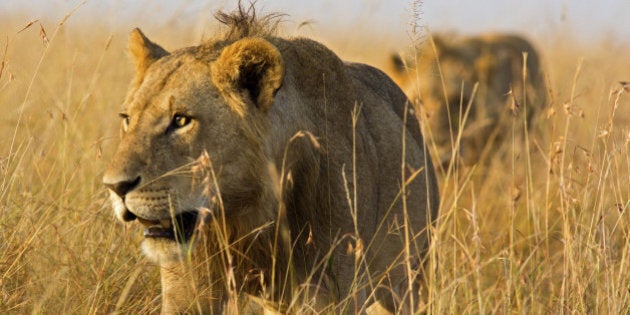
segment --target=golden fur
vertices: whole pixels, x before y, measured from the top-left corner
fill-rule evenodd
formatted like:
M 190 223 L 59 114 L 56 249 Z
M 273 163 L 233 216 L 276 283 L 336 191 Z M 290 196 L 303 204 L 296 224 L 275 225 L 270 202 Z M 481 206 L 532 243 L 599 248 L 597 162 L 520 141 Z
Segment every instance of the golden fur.
M 420 98 L 427 118 L 427 129 L 425 133 L 438 145 L 440 162 L 450 161 L 452 142 L 458 133 L 469 104 L 471 105 L 462 135 L 460 150 L 460 156 L 467 165 L 478 161 L 483 151 L 491 148 L 494 140 L 499 144 L 503 133 L 511 133 L 511 125 L 506 123 L 506 115 L 511 107 L 514 112 L 523 112 L 522 107 L 527 106 L 528 121 L 544 107 L 546 102 L 546 86 L 538 53 L 528 40 L 516 35 L 501 35 L 489 34 L 475 37 L 453 38 L 446 35 L 437 35 L 425 44 L 418 48 L 418 54 L 411 60 L 405 60 L 394 54 L 392 60 L 392 76 L 413 101 Z M 523 82 L 523 52 L 527 53 L 526 78 Z M 475 92 L 474 85 L 479 84 Z M 522 119 L 517 120 L 522 126 Z
M 417 296 L 418 275 L 428 241 L 426 226 L 435 218 L 439 200 L 434 172 L 423 142 L 418 123 L 412 115 L 405 115 L 407 98 L 385 74 L 367 65 L 345 63 L 320 43 L 306 39 L 282 39 L 268 33 L 269 19 L 258 20 L 242 9 L 235 13 L 218 16 L 229 28 L 225 36 L 202 44 L 168 53 L 135 29 L 130 38 L 130 52 L 136 64 L 136 77 L 124 104 L 122 140 L 104 175 L 117 216 L 123 221 L 138 220 L 146 226 L 143 252 L 161 266 L 163 313 L 204 312 L 238 312 L 234 307 L 248 307 L 242 297 L 248 295 L 284 311 L 298 310 L 305 303 L 319 311 L 352 312 L 375 299 L 392 311 L 409 303 L 409 296 Z M 414 274 L 406 274 L 405 264 L 411 264 Z M 410 286 L 416 289 L 405 295 Z

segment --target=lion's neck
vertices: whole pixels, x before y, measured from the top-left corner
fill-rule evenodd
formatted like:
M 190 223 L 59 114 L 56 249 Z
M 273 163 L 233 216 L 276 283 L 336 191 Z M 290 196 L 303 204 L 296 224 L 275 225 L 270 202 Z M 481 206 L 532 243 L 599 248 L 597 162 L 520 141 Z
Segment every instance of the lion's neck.
M 284 277 L 290 269 L 287 261 L 290 238 L 286 217 L 273 192 L 272 187 L 264 187 L 257 200 L 251 200 L 247 203 L 240 203 L 241 209 L 229 209 L 230 203 L 227 199 L 223 209 L 216 211 L 211 220 L 206 220 L 201 233 L 195 233 L 195 245 L 191 254 L 180 263 L 163 266 L 161 271 L 163 286 L 167 280 L 179 286 L 195 286 L 194 290 L 202 297 L 230 301 L 230 297 L 235 297 L 244 292 L 249 294 L 277 300 L 282 299 L 281 295 L 287 287 L 287 281 L 291 280 Z M 223 215 L 223 213 L 239 213 L 239 215 Z M 175 292 L 179 289 L 171 289 Z

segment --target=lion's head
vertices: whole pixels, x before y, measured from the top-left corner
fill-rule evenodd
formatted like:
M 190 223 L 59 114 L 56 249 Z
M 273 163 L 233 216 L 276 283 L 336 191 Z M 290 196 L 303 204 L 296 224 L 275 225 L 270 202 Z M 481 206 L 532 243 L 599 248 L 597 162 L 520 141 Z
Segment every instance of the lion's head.
M 461 156 L 467 164 L 476 162 L 492 133 L 502 133 L 501 128 L 496 129 L 507 109 L 521 106 L 526 102 L 531 115 L 544 106 L 546 91 L 538 54 L 532 45 L 522 37 L 514 35 L 485 35 L 477 37 L 452 38 L 447 35 L 435 35 L 423 45 L 417 48 L 419 53 L 407 61 L 398 55 L 392 55 L 392 72 L 394 77 L 412 99 L 420 98 L 427 117 L 428 131 L 440 150 L 440 160 L 449 159 L 453 142 L 462 127 Z M 527 70 L 525 82 L 523 70 L 525 65 Z M 526 65 L 524 62 L 523 53 L 527 54 Z
M 216 170 L 217 187 L 221 189 L 222 203 L 233 212 L 243 212 L 258 206 L 258 197 L 263 191 L 260 178 L 264 176 L 262 167 L 266 167 L 262 144 L 256 139 L 265 127 L 255 115 L 263 115 L 271 104 L 273 95 L 282 82 L 283 66 L 278 50 L 261 39 L 245 39 L 225 47 L 219 55 L 210 53 L 222 43 L 210 43 L 206 46 L 181 50 L 171 54 L 149 40 L 136 28 L 130 37 L 130 49 L 136 65 L 136 78 L 120 115 L 122 119 L 121 142 L 104 176 L 104 182 L 109 188 L 117 217 L 124 221 L 139 220 L 145 227 L 144 252 L 159 261 L 176 259 L 181 244 L 185 244 L 191 237 L 200 208 L 210 208 L 209 201 L 214 192 L 204 192 L 209 183 L 204 183 L 193 171 L 198 158 L 204 151 L 211 152 L 212 162 L 219 166 Z M 256 107 L 258 111 L 250 111 L 245 115 L 246 107 Z

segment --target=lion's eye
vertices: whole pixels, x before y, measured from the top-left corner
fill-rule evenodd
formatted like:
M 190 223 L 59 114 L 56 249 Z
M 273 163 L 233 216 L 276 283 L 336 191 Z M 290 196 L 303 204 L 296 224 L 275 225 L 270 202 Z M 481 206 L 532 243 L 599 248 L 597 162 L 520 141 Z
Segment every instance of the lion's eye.
M 191 120 L 191 118 L 190 117 L 178 114 L 177 114 L 173 117 L 172 125 L 176 128 L 181 128 L 189 124 Z

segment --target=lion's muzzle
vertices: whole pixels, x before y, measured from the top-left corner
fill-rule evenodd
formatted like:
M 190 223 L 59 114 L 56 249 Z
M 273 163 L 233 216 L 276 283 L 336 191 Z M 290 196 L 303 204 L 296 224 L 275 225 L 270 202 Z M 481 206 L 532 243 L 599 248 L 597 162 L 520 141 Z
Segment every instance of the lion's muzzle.
M 128 179 L 118 180 L 112 177 L 105 176 L 103 182 L 112 192 L 112 198 L 116 199 L 115 203 L 119 205 L 119 217 L 126 222 L 132 221 L 137 219 L 145 228 L 143 234 L 145 238 L 158 239 L 162 239 L 184 243 L 188 242 L 193 235 L 196 225 L 198 215 L 196 210 L 183 212 L 178 214 L 167 216 L 163 218 L 154 219 L 146 218 L 139 214 L 132 211 L 127 204 L 126 200 L 126 196 L 139 186 L 142 178 L 138 176 L 133 179 Z
M 117 196 L 120 200 L 120 204 L 124 205 L 125 196 L 133 189 L 139 186 L 141 179 L 139 175 L 133 179 L 120 180 L 106 175 L 103 179 L 104 185 L 109 188 L 109 190 L 115 194 L 114 198 Z M 131 212 L 125 207 L 124 211 L 120 215 L 121 219 L 126 222 L 132 221 L 138 217 Z
M 104 183 L 107 187 L 113 191 L 120 197 L 124 199 L 124 197 L 127 193 L 135 188 L 139 185 L 141 180 L 140 176 L 133 179 L 119 180 L 111 179 L 108 177 L 104 177 Z

